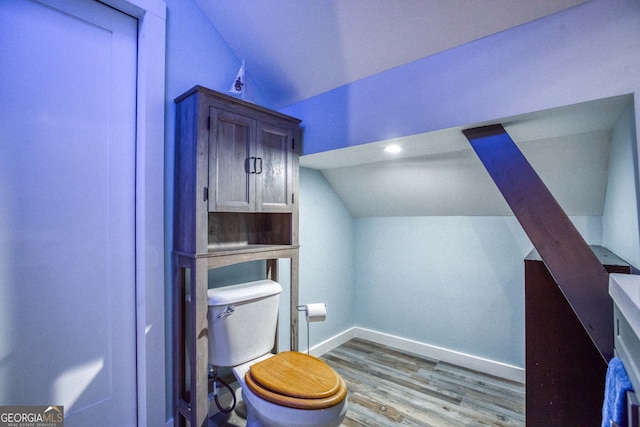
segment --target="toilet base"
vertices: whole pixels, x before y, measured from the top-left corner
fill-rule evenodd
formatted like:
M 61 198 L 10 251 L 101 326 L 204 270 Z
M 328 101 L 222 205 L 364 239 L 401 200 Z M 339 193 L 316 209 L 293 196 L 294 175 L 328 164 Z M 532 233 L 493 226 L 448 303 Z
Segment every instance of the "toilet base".
M 347 399 L 334 407 L 317 410 L 302 410 L 290 408 L 285 409 L 288 413 L 285 415 L 281 413 L 282 408 L 262 400 L 250 391 L 242 388 L 242 397 L 247 407 L 247 427 L 339 427 L 346 416 L 347 408 Z M 259 413 L 251 403 L 254 398 L 260 403 L 261 409 Z M 279 413 L 271 415 L 269 409 L 274 409 Z M 245 393 L 251 393 L 253 397 L 247 397 Z

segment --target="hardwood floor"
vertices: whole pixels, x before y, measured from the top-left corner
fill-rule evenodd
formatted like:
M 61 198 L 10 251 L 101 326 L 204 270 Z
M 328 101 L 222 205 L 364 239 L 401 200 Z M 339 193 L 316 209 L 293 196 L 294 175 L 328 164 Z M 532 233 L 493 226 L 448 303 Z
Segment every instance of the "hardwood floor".
M 382 345 L 358 339 L 354 339 L 324 355 L 322 359 L 331 365 L 347 382 L 349 390 L 349 409 L 343 426 L 403 425 L 424 426 L 521 426 L 525 425 L 524 412 L 525 400 L 524 385 L 434 360 L 396 350 Z
M 343 377 L 349 389 L 349 409 L 342 426 L 346 427 L 363 426 L 391 426 L 395 425 L 418 426 L 525 426 L 525 385 L 401 351 L 379 344 L 359 339 L 353 339 L 321 357 Z M 215 416 L 212 420 L 218 427 L 243 425 L 236 418 Z

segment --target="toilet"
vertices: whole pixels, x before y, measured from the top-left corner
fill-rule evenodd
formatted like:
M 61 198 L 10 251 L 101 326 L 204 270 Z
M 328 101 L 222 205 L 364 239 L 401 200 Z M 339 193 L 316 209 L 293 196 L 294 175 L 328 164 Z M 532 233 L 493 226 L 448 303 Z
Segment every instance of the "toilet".
M 209 333 L 208 363 L 216 367 L 230 367 L 242 390 L 242 397 L 247 407 L 247 427 L 270 427 L 339 426 L 345 417 L 347 409 L 347 389 L 343 379 L 328 365 L 316 357 L 297 352 L 270 353 L 274 345 L 280 295 L 283 288 L 276 282 L 266 279 L 208 290 L 208 317 Z

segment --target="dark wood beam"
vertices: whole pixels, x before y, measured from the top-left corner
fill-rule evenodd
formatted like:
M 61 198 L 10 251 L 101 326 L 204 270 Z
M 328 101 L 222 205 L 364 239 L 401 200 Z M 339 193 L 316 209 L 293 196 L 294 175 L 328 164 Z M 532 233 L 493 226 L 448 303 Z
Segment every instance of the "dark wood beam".
M 608 292 L 608 274 L 596 256 L 584 240 L 563 210 L 501 124 L 464 130 L 463 132 L 495 183 L 531 241 L 566 299 L 603 358 L 607 361 L 613 356 L 613 304 Z

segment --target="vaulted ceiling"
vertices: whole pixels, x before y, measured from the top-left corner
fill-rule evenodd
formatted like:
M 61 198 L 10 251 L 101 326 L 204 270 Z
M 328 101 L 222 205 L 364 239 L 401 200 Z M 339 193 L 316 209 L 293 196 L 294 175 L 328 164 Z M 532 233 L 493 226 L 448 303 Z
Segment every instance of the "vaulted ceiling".
M 558 12 L 588 1 L 586 0 L 316 0 L 194 0 L 238 58 L 245 61 L 247 71 L 257 86 L 273 103 L 272 107 L 280 108 L 374 74 L 405 64 Z
M 588 0 L 482 0 L 401 0 L 194 0 L 240 60 L 244 60 L 250 77 L 277 109 L 375 74 L 579 5 Z M 510 215 L 510 211 L 458 127 L 389 141 L 382 141 L 301 157 L 301 165 L 320 170 L 354 216 L 487 215 Z M 623 96 L 514 117 L 500 120 L 569 215 L 601 215 L 606 187 L 611 128 L 631 98 Z M 392 142 L 401 145 L 405 150 L 391 157 L 381 149 Z M 470 123 L 466 128 L 484 124 Z

